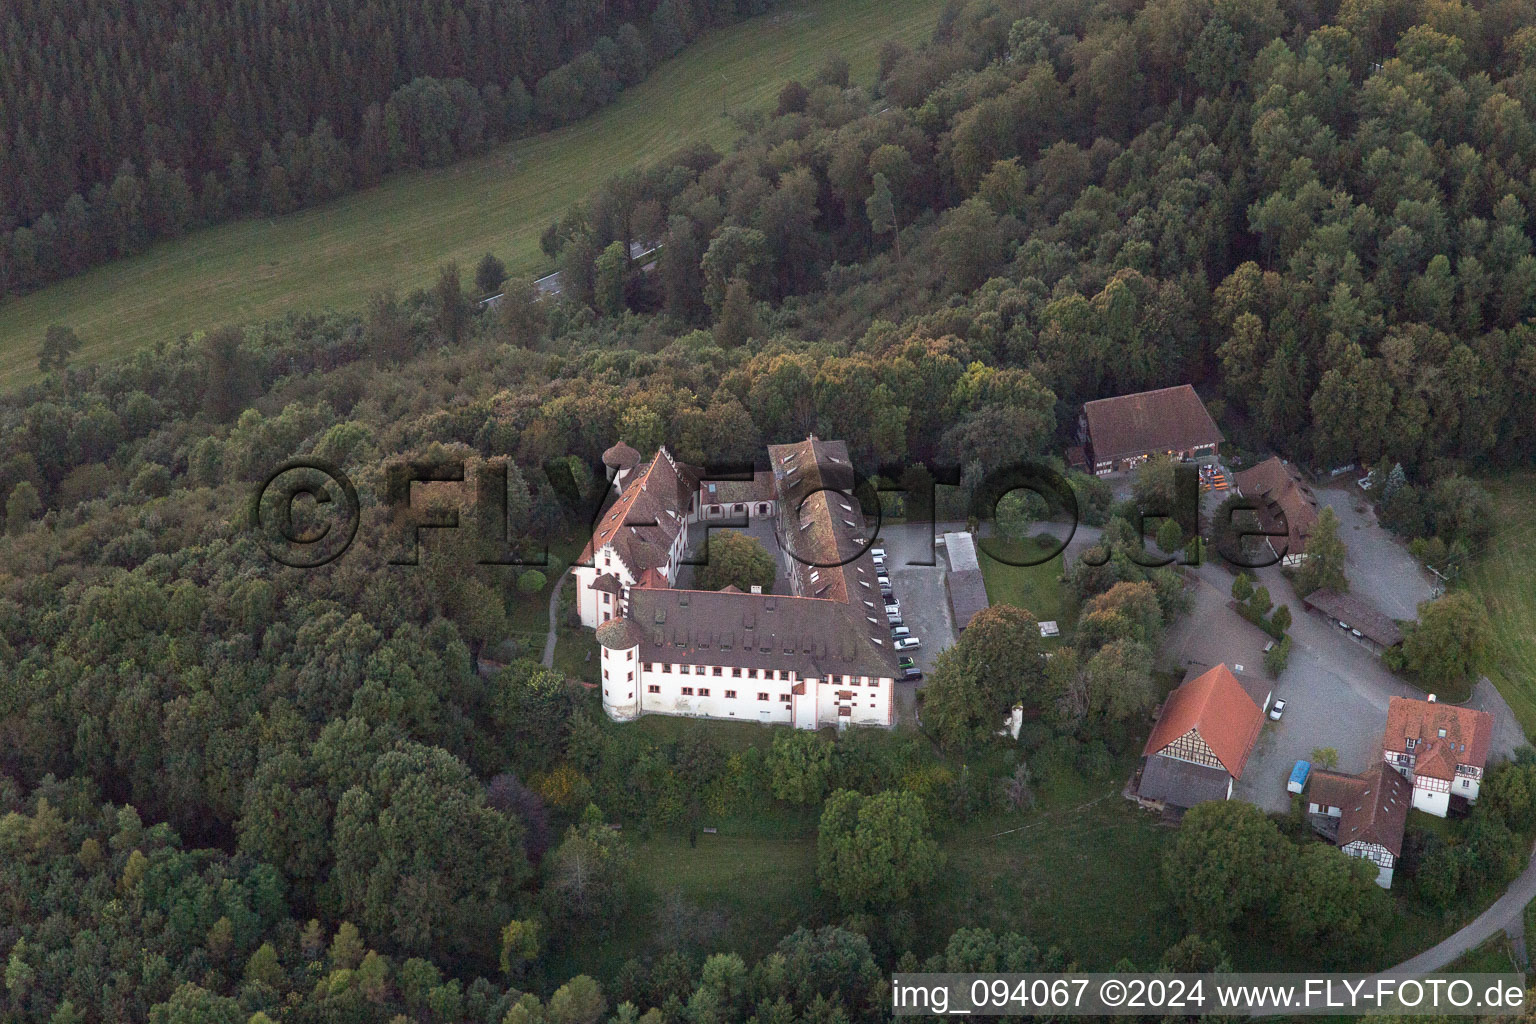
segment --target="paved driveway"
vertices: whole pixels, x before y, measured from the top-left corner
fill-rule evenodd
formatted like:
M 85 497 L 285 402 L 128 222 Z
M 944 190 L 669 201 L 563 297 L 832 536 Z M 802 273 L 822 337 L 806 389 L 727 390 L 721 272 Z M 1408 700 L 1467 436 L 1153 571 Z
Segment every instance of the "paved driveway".
M 894 595 L 900 603 L 904 622 L 922 642 L 922 647 L 908 652 L 925 675 L 924 680 L 896 684 L 899 708 L 904 720 L 910 722 L 916 691 L 924 685 L 935 664 L 938 653 L 954 643 L 956 636 L 945 584 L 947 564 L 943 548 L 931 546 L 930 537 L 941 536 L 947 530 L 964 529 L 963 522 L 930 527 L 926 524 L 896 524 L 882 527 L 878 543 L 884 547 Z
M 1233 794 L 1270 811 L 1286 812 L 1290 802 L 1284 786 L 1296 760 L 1309 758 L 1314 748 L 1334 748 L 1340 771 L 1361 772 L 1378 758 L 1389 699 L 1393 696 L 1423 698 L 1423 693 L 1387 670 L 1375 655 L 1320 617 L 1305 611 L 1279 570 L 1271 566 L 1256 573 L 1277 603 L 1289 604 L 1293 613 L 1292 650 L 1287 668 L 1274 683 L 1274 696 L 1288 701 L 1281 722 L 1267 722 Z M 1262 673 L 1262 649 L 1267 637 L 1228 607 L 1232 575 L 1222 568 L 1206 563 L 1197 570 L 1194 609 L 1170 630 L 1165 652 L 1178 667 L 1192 661 L 1208 664 L 1252 660 L 1251 670 Z M 1506 757 L 1525 740 L 1509 707 L 1486 681 L 1478 687 L 1471 704 L 1495 715 L 1493 753 Z
M 1374 509 L 1354 485 L 1335 484 L 1315 490 L 1320 501 L 1333 508 L 1340 521 L 1340 537 L 1347 549 L 1346 570 L 1352 589 L 1364 596 L 1390 617 L 1401 620 L 1417 619 L 1417 605 L 1433 597 L 1434 581 L 1407 549 L 1377 522 Z

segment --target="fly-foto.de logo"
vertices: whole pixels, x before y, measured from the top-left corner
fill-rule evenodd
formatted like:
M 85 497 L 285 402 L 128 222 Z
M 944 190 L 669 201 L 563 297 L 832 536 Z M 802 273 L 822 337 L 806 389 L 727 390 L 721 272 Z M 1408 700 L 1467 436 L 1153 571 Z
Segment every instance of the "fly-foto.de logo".
M 463 513 L 472 513 L 476 532 L 473 565 L 535 567 L 549 565 L 548 540 L 511 523 L 508 460 L 492 459 L 470 465 L 464 460 L 394 461 L 383 466 L 385 522 L 390 533 L 388 564 L 419 566 L 422 530 L 460 530 Z M 364 511 L 357 486 L 340 467 L 321 459 L 296 458 L 277 466 L 256 486 L 249 503 L 249 523 L 270 558 L 292 568 L 318 568 L 336 561 L 354 544 Z M 1146 507 L 1130 501 L 1118 511 L 1139 539 L 1154 533 L 1162 520 L 1174 520 L 1185 537 L 1211 535 L 1216 553 L 1234 568 L 1257 569 L 1280 563 L 1288 551 L 1289 529 L 1283 508 L 1269 499 L 1237 497 L 1225 500 L 1207 525 L 1201 522 L 1198 468 L 1192 464 L 1175 465 L 1173 507 Z M 999 505 L 1011 495 L 1025 495 L 1037 517 L 1042 544 L 1025 555 L 980 531 L 979 547 L 992 560 L 1016 567 L 1041 565 L 1061 555 L 1083 527 L 1076 491 L 1067 477 L 1047 462 L 1024 462 L 984 474 L 962 506 L 967 518 L 977 524 L 996 523 Z M 808 566 L 825 568 L 851 562 L 879 544 L 886 495 L 901 499 L 907 525 L 926 525 L 930 536 L 937 536 L 940 487 L 960 487 L 959 467 L 921 464 L 930 483 L 921 495 L 888 481 L 907 479 L 909 466 L 881 466 L 875 477 L 856 475 L 796 494 L 791 510 L 796 516 L 817 493 L 857 500 L 866 517 L 866 529 L 858 548 L 827 562 L 810 562 L 788 550 L 786 554 Z M 570 458 L 548 460 L 540 471 L 566 522 L 598 531 L 618 491 L 598 473 L 599 485 L 582 488 Z M 706 542 L 685 564 L 707 563 L 707 530 L 739 526 L 730 518 L 702 521 L 697 514 L 714 485 L 753 480 L 753 466 L 711 464 L 695 471 L 697 487 L 689 502 L 690 519 L 706 529 Z M 1175 554 L 1159 553 L 1142 544 L 1127 546 L 1127 556 L 1144 567 L 1199 564 L 1204 543 L 1196 543 Z M 624 527 L 641 528 L 661 525 L 642 507 L 623 508 Z M 1106 545 L 1089 544 L 1079 557 L 1095 565 L 1110 558 Z

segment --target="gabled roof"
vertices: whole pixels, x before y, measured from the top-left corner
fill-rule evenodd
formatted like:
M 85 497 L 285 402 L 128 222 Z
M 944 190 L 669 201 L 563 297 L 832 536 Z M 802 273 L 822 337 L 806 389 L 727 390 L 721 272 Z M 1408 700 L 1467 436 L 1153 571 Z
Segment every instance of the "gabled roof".
M 1184 385 L 1087 402 L 1084 406 L 1095 461 L 1107 461 L 1152 452 L 1187 450 L 1196 447 L 1221 443 L 1225 439 L 1191 385 Z
M 1338 823 L 1336 842 L 1341 848 L 1355 842 L 1379 844 L 1396 856 L 1400 855 L 1405 824 L 1412 797 L 1412 788 L 1407 779 L 1383 762 L 1379 762 L 1361 775 L 1351 775 L 1325 770 L 1314 770 L 1308 784 L 1307 801 L 1324 806 L 1340 807 L 1342 814 Z
M 700 490 L 702 501 L 707 504 L 732 504 L 774 500 L 774 485 L 772 472 L 765 470 L 756 470 L 751 480 L 724 480 L 712 479 L 701 481 Z
M 676 464 L 663 448 L 624 485 L 618 498 L 603 514 L 591 539 L 583 550 L 580 561 L 589 565 L 596 554 L 609 544 L 637 580 L 647 570 L 666 565 L 672 543 L 684 526 L 694 481 L 687 468 Z
M 1149 756 L 1158 753 L 1191 730 L 1195 730 L 1233 778 L 1240 778 L 1247 758 L 1255 743 L 1263 723 L 1262 711 L 1226 665 L 1218 665 L 1176 688 L 1169 696 L 1142 753 Z
M 1493 717 L 1487 712 L 1435 702 L 1394 696 L 1390 699 L 1383 743 L 1383 751 L 1408 752 L 1407 739 L 1416 740 L 1414 773 L 1445 780 L 1454 779 L 1456 764 L 1463 764 L 1481 769 L 1485 767 L 1492 739 Z
M 845 442 L 821 440 L 813 435 L 802 443 L 767 446 L 779 508 L 778 535 L 793 556 L 790 567 L 798 594 L 855 604 L 878 593 L 877 579 L 861 505 L 853 493 L 856 478 Z
M 854 675 L 894 678 L 896 659 L 885 617 L 861 605 L 807 597 L 743 593 L 733 587 L 718 591 L 642 589 L 632 591 L 630 605 L 634 622 L 644 635 L 640 656 L 642 661 L 794 670 L 803 676 Z
M 1255 466 L 1234 474 L 1234 483 L 1244 496 L 1262 500 L 1258 516 L 1261 527 L 1267 532 L 1278 533 L 1280 529 L 1280 518 L 1275 512 L 1276 506 L 1284 515 L 1284 524 L 1288 532 L 1286 553 L 1296 556 L 1303 553 L 1319 515 L 1319 504 L 1315 495 L 1302 479 L 1298 470 L 1277 457 L 1272 457 Z M 1277 537 L 1274 544 L 1278 548 L 1281 540 Z
M 1360 630 L 1362 635 L 1384 647 L 1390 647 L 1402 642 L 1404 638 L 1400 628 L 1394 620 L 1357 595 L 1337 592 L 1326 588 L 1320 588 L 1302 598 L 1304 605 L 1318 610 L 1338 621 Z

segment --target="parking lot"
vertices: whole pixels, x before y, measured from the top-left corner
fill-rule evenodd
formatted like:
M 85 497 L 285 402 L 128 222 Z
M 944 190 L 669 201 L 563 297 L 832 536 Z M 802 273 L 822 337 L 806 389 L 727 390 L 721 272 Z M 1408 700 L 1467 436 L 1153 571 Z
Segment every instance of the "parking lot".
M 1293 615 L 1291 656 L 1287 668 L 1274 683 L 1273 695 L 1288 702 L 1280 722 L 1267 721 L 1233 794 L 1268 811 L 1285 812 L 1290 804 L 1284 785 L 1297 759 L 1310 759 L 1313 749 L 1331 748 L 1338 753 L 1338 770 L 1358 773 L 1371 765 L 1380 753 L 1388 703 L 1392 695 L 1423 699 L 1423 692 L 1388 671 L 1374 653 L 1319 615 L 1305 611 L 1290 584 L 1275 566 L 1255 573 L 1277 604 L 1289 604 Z M 1268 636 L 1241 617 L 1229 605 L 1232 574 L 1209 562 L 1196 570 L 1192 612 L 1172 627 L 1164 650 L 1177 668 L 1189 662 L 1243 664 L 1247 670 L 1263 674 L 1262 652 Z M 1395 616 L 1406 605 L 1410 618 L 1426 584 L 1413 570 L 1411 557 L 1378 527 L 1349 510 L 1359 529 L 1349 529 L 1352 589 Z M 1495 715 L 1493 752 L 1506 756 L 1524 740 L 1512 712 L 1489 683 L 1480 684 L 1471 704 Z
M 962 522 L 931 527 L 926 524 L 896 524 L 883 527 L 875 543 L 887 549 L 886 566 L 890 575 L 894 599 L 899 602 L 904 623 L 921 642 L 921 647 L 901 653 L 911 656 L 924 675 L 923 681 L 897 681 L 898 713 L 903 721 L 912 723 L 916 693 L 934 667 L 937 654 L 954 643 L 955 633 L 945 585 L 947 563 L 942 545 L 933 545 L 932 538 L 941 537 L 945 530 L 965 529 Z M 780 552 L 772 518 L 761 518 L 745 526 L 712 523 L 710 533 L 726 529 L 742 531 L 758 540 L 774 557 L 779 572 L 773 591 L 785 595 L 792 592 Z M 702 560 L 706 531 L 695 526 L 688 558 Z M 695 586 L 695 566 L 684 563 L 678 570 L 678 586 L 685 588 Z
M 1353 483 L 1317 487 L 1315 492 L 1319 500 L 1333 508 L 1340 521 L 1340 538 L 1347 548 L 1346 573 L 1352 584 L 1384 613 L 1395 619 L 1410 620 L 1417 618 L 1417 606 L 1434 595 L 1434 579 L 1401 543 L 1377 523 L 1373 507 Z
M 943 547 L 931 545 L 930 538 L 937 534 L 940 538 L 945 529 L 963 529 L 965 524 L 950 524 L 936 529 L 924 524 L 896 524 L 882 528 L 878 543 L 886 549 L 886 565 L 890 573 L 894 597 L 899 601 L 904 622 L 921 641 L 921 648 L 907 652 L 925 675 L 922 681 L 897 683 L 897 694 L 903 720 L 910 722 L 916 691 L 922 687 L 935 664 L 937 654 L 954 643 L 955 633 L 944 580 L 948 569 Z

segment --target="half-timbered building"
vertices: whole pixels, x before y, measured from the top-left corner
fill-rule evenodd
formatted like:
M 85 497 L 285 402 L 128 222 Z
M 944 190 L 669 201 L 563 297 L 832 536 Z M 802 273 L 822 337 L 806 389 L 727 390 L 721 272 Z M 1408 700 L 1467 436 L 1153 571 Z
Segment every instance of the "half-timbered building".
M 1263 724 L 1263 708 L 1268 702 L 1268 689 L 1261 681 L 1250 679 L 1248 687 L 1228 666 L 1222 664 L 1193 675 L 1169 694 L 1143 751 L 1144 760 L 1137 789 L 1138 800 L 1145 806 L 1187 808 L 1208 800 L 1230 799 L 1234 781 L 1240 777 Z
M 1397 859 L 1401 856 L 1403 836 L 1408 810 L 1412 801 L 1412 784 L 1385 763 L 1379 763 L 1357 776 L 1325 770 L 1314 770 L 1309 778 L 1306 798 L 1310 820 L 1314 829 L 1334 843 L 1347 855 L 1372 862 L 1377 868 L 1376 884 L 1390 889 Z

